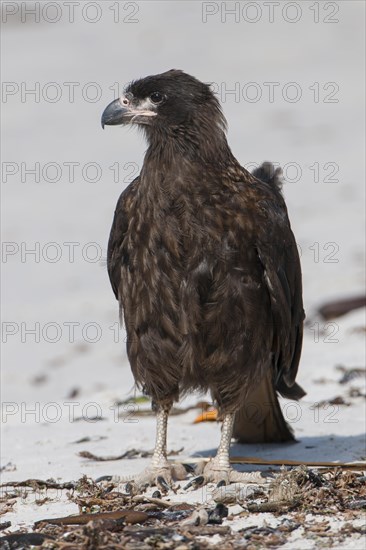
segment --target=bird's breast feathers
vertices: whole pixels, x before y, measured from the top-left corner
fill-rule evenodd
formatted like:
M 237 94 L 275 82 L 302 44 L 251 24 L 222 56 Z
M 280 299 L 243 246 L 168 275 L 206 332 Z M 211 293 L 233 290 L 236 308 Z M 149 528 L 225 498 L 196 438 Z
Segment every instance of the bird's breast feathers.
M 266 215 L 257 209 L 254 220 L 252 206 L 242 193 L 221 189 L 209 194 L 196 186 L 185 188 L 171 193 L 161 191 L 149 194 L 137 193 L 134 201 L 130 208 L 129 223 L 122 244 L 122 257 L 128 258 L 128 262 L 122 264 L 121 283 L 123 301 L 150 304 L 153 309 L 155 303 L 184 307 L 184 294 L 187 288 L 194 291 L 201 304 L 225 284 L 226 297 L 237 296 L 240 284 L 256 293 L 262 284 L 262 270 L 256 250 L 256 237 L 260 231 L 262 220 Z

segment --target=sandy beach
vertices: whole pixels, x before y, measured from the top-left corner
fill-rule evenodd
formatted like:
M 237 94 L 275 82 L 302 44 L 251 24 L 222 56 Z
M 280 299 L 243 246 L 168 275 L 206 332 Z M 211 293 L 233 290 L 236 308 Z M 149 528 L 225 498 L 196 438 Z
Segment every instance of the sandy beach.
M 106 269 L 106 247 L 117 196 L 140 171 L 146 146 L 139 132 L 118 128 L 100 129 L 102 109 L 133 79 L 177 67 L 214 86 L 228 121 L 228 141 L 237 159 L 249 169 L 268 159 L 284 167 L 284 193 L 301 257 L 307 323 L 298 380 L 308 394 L 298 403 L 281 400 L 286 416 L 299 442 L 289 445 L 232 445 L 232 455 L 273 460 L 365 462 L 365 311 L 361 308 L 327 321 L 316 312 L 327 301 L 364 294 L 364 202 L 365 196 L 364 113 L 364 2 L 330 2 L 103 2 L 64 4 L 2 2 L 2 52 L 2 242 L 1 483 L 0 522 L 12 522 L 0 535 L 23 529 L 29 531 L 36 520 L 79 513 L 78 505 L 63 491 L 46 492 L 26 489 L 9 500 L 7 482 L 52 478 L 63 482 L 106 475 L 132 476 L 148 464 L 148 457 L 101 462 L 78 456 L 81 450 L 100 456 L 116 456 L 132 449 L 150 452 L 154 444 L 154 417 L 147 414 L 149 403 L 124 402 L 137 395 L 125 351 L 125 333 L 118 326 L 118 305 L 111 290 Z M 191 407 L 210 396 L 191 395 L 176 407 L 189 410 L 170 417 L 168 449 L 177 451 L 176 460 L 213 456 L 221 430 L 217 422 L 193 423 L 200 411 Z M 346 523 L 359 527 L 365 524 L 362 508 L 350 518 L 344 513 L 306 514 L 305 524 L 327 521 L 332 537 L 310 536 L 304 525 L 294 530 L 277 546 L 285 550 L 333 547 L 360 550 L 366 545 L 365 531 L 341 531 Z M 239 504 L 228 506 L 232 517 L 223 521 L 234 533 L 249 526 L 278 525 L 285 517 L 271 512 L 239 516 Z M 174 501 L 200 505 L 212 503 L 212 488 L 168 495 Z M 240 465 L 241 471 L 268 470 L 266 466 Z M 221 546 L 225 536 L 216 534 L 209 544 Z M 352 369 L 357 371 L 344 381 L 344 374 Z

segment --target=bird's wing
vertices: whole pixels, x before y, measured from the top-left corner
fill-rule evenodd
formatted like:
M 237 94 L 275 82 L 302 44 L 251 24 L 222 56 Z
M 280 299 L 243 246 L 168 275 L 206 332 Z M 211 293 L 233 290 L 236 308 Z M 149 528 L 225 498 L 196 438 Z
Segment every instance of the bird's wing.
M 260 201 L 260 208 L 264 211 L 267 222 L 265 232 L 259 230 L 256 245 L 258 256 L 263 268 L 264 279 L 271 301 L 274 335 L 272 347 L 275 372 L 275 387 L 283 396 L 298 399 L 306 393 L 295 382 L 300 358 L 302 343 L 304 313 L 302 299 L 302 286 L 300 261 L 296 242 L 290 226 L 285 203 L 278 189 L 265 183 L 269 192 L 268 199 Z
M 276 387 L 282 395 L 294 398 L 302 396 L 296 396 L 294 386 L 300 358 L 302 344 L 304 312 L 302 304 L 301 275 L 296 244 L 289 239 L 286 243 L 281 262 L 277 263 L 271 246 L 263 243 L 258 243 L 258 255 L 263 266 L 266 285 L 271 299 L 274 330 L 274 339 L 273 343 L 274 363 L 276 371 Z
M 121 278 L 121 268 L 123 261 L 127 261 L 129 259 L 123 257 L 122 246 L 124 238 L 129 225 L 131 205 L 136 193 L 139 177 L 137 177 L 122 193 L 118 200 L 115 211 L 109 238 L 107 256 L 107 265 L 109 277 L 113 291 L 117 299 L 119 299 L 119 290 Z
M 273 334 L 272 346 L 273 372 L 267 371 L 263 379 L 251 392 L 236 413 L 233 436 L 243 443 L 289 441 L 294 439 L 291 427 L 287 424 L 278 401 L 276 390 L 285 397 L 299 399 L 306 393 L 295 381 L 301 353 L 304 315 L 302 299 L 302 290 L 301 269 L 297 245 L 291 229 L 286 207 L 276 177 L 269 178 L 264 172 L 253 176 L 263 176 L 260 181 L 252 179 L 251 183 L 257 191 L 256 212 L 260 211 L 265 216 L 257 224 L 256 234 L 254 238 L 254 245 L 263 270 L 263 280 L 270 298 L 272 321 L 268 334 Z

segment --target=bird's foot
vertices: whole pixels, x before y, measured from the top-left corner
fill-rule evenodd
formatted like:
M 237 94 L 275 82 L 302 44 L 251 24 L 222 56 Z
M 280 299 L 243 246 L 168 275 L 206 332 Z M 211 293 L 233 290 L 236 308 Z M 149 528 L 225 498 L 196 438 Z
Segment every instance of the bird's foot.
M 215 457 L 207 463 L 198 463 L 194 473 L 199 474 L 190 481 L 185 487 L 185 489 L 195 489 L 209 483 L 215 483 L 218 487 L 232 484 L 233 483 L 263 483 L 263 479 L 260 472 L 239 472 L 233 469 L 228 465 L 223 466 Z
M 130 494 L 135 495 L 142 493 L 149 487 L 155 486 L 164 494 L 171 490 L 176 492 L 177 488 L 174 482 L 180 480 L 186 479 L 187 473 L 189 470 L 189 466 L 183 464 L 175 463 L 174 464 L 167 461 L 165 461 L 155 465 L 153 464 L 144 469 L 141 473 L 131 480 L 127 482 L 126 489 Z

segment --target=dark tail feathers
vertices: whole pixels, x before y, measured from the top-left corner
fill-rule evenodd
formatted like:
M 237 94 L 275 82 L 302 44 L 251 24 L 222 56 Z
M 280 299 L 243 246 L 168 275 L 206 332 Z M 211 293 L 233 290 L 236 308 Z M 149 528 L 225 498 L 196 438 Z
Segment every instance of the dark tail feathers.
M 270 370 L 258 386 L 250 393 L 240 409 L 236 413 L 233 433 L 233 437 L 241 443 L 282 442 L 295 440 L 292 430 L 285 420 L 280 406 Z M 305 393 L 299 385 L 295 384 L 291 393 L 291 389 L 287 388 L 288 397 L 295 399 L 301 398 Z
M 271 185 L 275 185 L 280 191 L 282 189 L 283 181 L 283 175 L 282 168 L 280 167 L 275 168 L 271 162 L 266 161 L 252 172 L 253 176 L 262 181 Z

